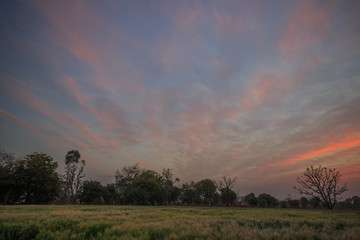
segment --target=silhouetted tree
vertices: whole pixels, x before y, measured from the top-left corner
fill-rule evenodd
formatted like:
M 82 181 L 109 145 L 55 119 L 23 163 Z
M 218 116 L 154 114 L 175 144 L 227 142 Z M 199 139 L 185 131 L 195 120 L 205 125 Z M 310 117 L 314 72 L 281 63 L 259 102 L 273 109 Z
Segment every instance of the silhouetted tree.
M 358 208 L 360 207 L 360 197 L 356 196 L 354 196 L 352 197 L 353 205 Z
M 157 173 L 151 170 L 146 170 L 134 179 L 133 183 L 133 187 L 130 196 L 133 202 L 131 203 L 136 204 L 143 205 L 147 205 L 152 204 L 150 205 L 158 204 L 162 203 L 164 199 L 162 194 L 161 183 L 160 178 Z
M 222 181 L 221 179 L 217 187 L 220 193 L 222 201 L 226 204 L 226 206 L 230 207 L 232 203 L 236 200 L 237 196 L 235 192 L 231 190 L 231 189 L 236 181 L 237 178 L 235 176 L 232 180 L 230 177 L 223 176 Z M 235 195 L 235 200 L 234 198 Z
M 258 196 L 259 204 L 262 207 L 274 207 L 276 206 L 277 202 L 276 198 L 275 198 L 272 196 L 268 194 L 264 193 Z M 265 206 L 264 206 L 264 202 L 265 202 Z
M 172 174 L 172 169 L 167 168 L 162 170 L 161 179 L 161 185 L 163 193 L 163 197 L 167 205 L 170 205 L 170 203 L 177 200 L 177 190 L 173 188 L 175 188 L 174 183 L 179 181 L 178 177 L 174 179 L 173 172 Z
M 288 199 L 288 203 L 290 207 L 295 208 L 299 207 L 300 201 L 297 199 Z
M 288 201 L 283 200 L 281 201 L 280 202 L 280 207 L 283 208 L 287 208 L 288 206 Z
M 300 200 L 300 204 L 302 208 L 306 208 L 308 204 L 309 200 L 305 197 L 301 197 Z
M 254 193 L 251 193 L 249 194 L 244 197 L 244 201 L 249 204 L 249 205 L 253 207 L 258 205 L 258 199 L 255 195 Z
M 303 175 L 298 177 L 297 181 L 300 186 L 298 187 L 295 186 L 294 189 L 300 194 L 305 195 L 319 199 L 327 209 L 333 209 L 337 202 L 340 198 L 339 197 L 342 193 L 348 190 L 346 184 L 339 188 L 339 184 L 341 176 L 340 172 L 333 168 L 333 169 L 319 166 L 317 169 L 312 166 L 309 168 L 307 168 Z
M 85 160 L 80 160 L 81 155 L 80 154 L 78 150 L 71 150 L 66 154 L 65 159 L 65 173 L 62 177 L 62 182 L 63 180 L 65 194 L 70 202 L 74 204 L 77 202 L 77 194 L 81 185 L 83 179 L 85 175 L 84 170 L 85 164 Z
M 15 168 L 17 161 L 14 155 L 10 153 L 5 152 L 5 151 L 0 149 L 0 199 L 0 203 L 6 204 L 11 203 L 15 201 L 19 198 L 21 194 L 21 190 L 15 180 Z
M 104 203 L 107 204 L 111 205 L 118 204 L 122 204 L 120 194 L 117 190 L 114 184 L 107 184 L 104 190 L 105 190 L 103 197 L 104 199 Z
M 103 196 L 104 196 L 106 191 L 105 187 L 102 186 L 100 182 L 91 180 L 89 181 L 85 181 L 84 180 L 79 190 L 78 196 L 80 201 L 80 203 L 89 204 L 103 204 L 104 200 Z
M 191 183 L 186 183 L 182 185 L 181 192 L 181 197 L 180 197 L 182 202 L 188 204 L 197 203 L 198 205 L 201 201 L 200 195 L 197 190 L 194 182 L 189 182 Z
M 140 174 L 144 172 L 144 170 L 140 169 L 139 164 L 134 164 L 136 165 L 127 166 L 129 167 L 125 166 L 121 169 L 121 171 L 117 170 L 115 176 L 115 184 L 119 192 L 123 202 L 126 204 L 133 203 L 132 194 L 133 196 L 133 186 L 135 178 L 139 176 Z
M 206 204 L 207 204 L 211 206 L 214 204 L 216 191 L 216 184 L 210 179 L 203 179 L 196 183 L 195 188 L 196 186 L 197 191 L 200 195 L 200 199 L 201 198 L 203 202 L 201 203 Z
M 234 191 L 229 188 L 222 188 L 221 191 L 220 196 L 222 203 L 226 204 L 227 207 L 229 207 L 235 203 L 237 199 L 237 195 Z
M 264 199 L 259 199 L 259 206 L 263 208 L 267 207 L 267 201 Z
M 321 206 L 321 201 L 318 199 L 320 198 L 314 197 L 309 200 L 309 204 L 314 208 L 317 208 Z
M 35 153 L 30 154 L 26 155 L 23 159 L 18 162 L 15 167 L 15 180 L 19 186 L 22 191 L 21 197 L 18 201 L 23 201 L 27 204 L 45 204 L 53 201 L 58 194 L 60 184 L 60 180 L 56 170 L 58 166 L 57 162 L 54 162 L 52 157 L 44 153 Z

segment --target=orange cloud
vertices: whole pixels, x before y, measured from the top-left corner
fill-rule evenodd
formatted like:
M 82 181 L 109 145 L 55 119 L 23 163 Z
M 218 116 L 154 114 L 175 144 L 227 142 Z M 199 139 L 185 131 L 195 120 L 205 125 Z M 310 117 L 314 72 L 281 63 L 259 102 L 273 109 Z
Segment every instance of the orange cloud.
M 290 17 L 283 33 L 279 40 L 279 46 L 281 50 L 285 57 L 284 61 L 292 60 L 300 54 L 305 51 L 311 46 L 316 43 L 325 38 L 327 26 L 330 15 L 332 9 L 332 5 L 327 1 L 319 3 L 315 1 L 311 0 L 302 0 L 304 1 L 299 1 L 295 9 L 294 14 Z
M 359 133 L 358 133 L 351 136 L 348 136 L 344 138 L 340 141 L 336 141 L 330 142 L 319 148 L 311 150 L 301 154 L 296 155 L 293 157 L 284 161 L 275 163 L 269 165 L 274 166 L 283 166 L 291 164 L 308 159 L 326 154 L 338 151 L 340 151 L 360 146 L 360 140 Z
M 360 178 L 360 165 L 358 164 L 357 164 L 344 168 L 340 169 L 340 171 L 344 179 L 348 181 L 359 180 Z

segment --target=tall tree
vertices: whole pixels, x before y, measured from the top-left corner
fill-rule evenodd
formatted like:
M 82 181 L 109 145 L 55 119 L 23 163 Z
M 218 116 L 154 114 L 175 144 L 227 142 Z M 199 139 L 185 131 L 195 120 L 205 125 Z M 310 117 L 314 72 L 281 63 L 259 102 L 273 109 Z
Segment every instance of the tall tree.
M 84 170 L 85 164 L 85 160 L 80 160 L 81 155 L 80 154 L 78 150 L 71 150 L 66 154 L 65 159 L 65 173 L 63 176 L 64 189 L 68 199 L 71 203 L 76 204 L 77 200 L 77 194 L 80 188 L 82 181 L 82 180 L 85 176 Z
M 341 175 L 339 171 L 334 168 L 333 169 L 319 166 L 317 169 L 312 166 L 310 168 L 308 167 L 302 176 L 297 177 L 297 182 L 300 186 L 294 186 L 295 191 L 300 194 L 309 196 L 320 200 L 327 209 L 333 209 L 339 199 L 341 194 L 348 190 L 345 183 L 345 186 L 339 187 Z
M 235 194 L 234 193 L 231 189 L 235 183 L 237 178 L 235 176 L 233 179 L 230 177 L 223 176 L 222 181 L 221 179 L 217 187 L 221 195 L 221 198 L 224 203 L 229 207 L 231 206 L 232 202 L 234 202 L 234 196 L 236 201 L 236 193 Z
M 172 201 L 176 201 L 178 191 L 174 185 L 174 183 L 179 181 L 178 177 L 174 179 L 174 176 L 172 172 L 172 169 L 167 168 L 162 170 L 161 179 L 161 184 L 163 192 L 163 196 L 166 203 L 169 206 Z

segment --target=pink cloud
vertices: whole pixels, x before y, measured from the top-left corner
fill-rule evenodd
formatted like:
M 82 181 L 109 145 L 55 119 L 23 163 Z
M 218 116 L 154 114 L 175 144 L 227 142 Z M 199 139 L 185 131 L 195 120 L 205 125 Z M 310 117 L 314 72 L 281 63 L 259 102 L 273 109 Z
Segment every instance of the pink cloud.
M 323 62 L 323 57 L 313 57 L 312 59 L 301 65 L 297 68 L 295 72 L 291 74 L 285 73 L 279 71 L 267 70 L 263 70 L 253 76 L 251 80 L 248 82 L 246 90 L 240 97 L 239 100 L 240 106 L 236 108 L 229 108 L 225 114 L 228 120 L 230 120 L 235 117 L 241 114 L 244 114 L 248 111 L 255 109 L 264 105 L 270 104 L 279 99 L 283 97 L 286 92 L 294 88 L 298 84 L 305 79 L 307 75 L 321 63 Z M 286 69 L 284 66 L 279 69 Z
M 133 134 L 133 129 L 130 123 L 128 123 L 122 111 L 126 108 L 126 106 L 116 101 L 112 100 L 108 100 L 107 105 L 111 106 L 103 109 L 98 109 L 90 105 L 90 95 L 85 93 L 81 91 L 77 81 L 70 76 L 64 76 L 59 83 L 63 86 L 70 96 L 74 97 L 85 111 L 90 114 L 98 120 L 101 124 L 100 128 L 110 132 L 116 131 L 117 136 L 124 140 L 128 142 L 135 142 L 140 141 L 139 137 Z
M 263 104 L 278 99 L 283 91 L 291 86 L 291 80 L 286 75 L 281 73 L 277 73 L 273 74 L 268 72 L 262 72 L 254 77 L 249 84 L 249 90 L 241 97 L 241 101 L 242 109 L 246 111 L 253 108 Z
M 321 3 L 311 0 L 306 0 L 302 1 L 298 1 L 294 13 L 290 17 L 281 36 L 279 40 L 279 46 L 281 50 L 285 57 L 284 61 L 292 60 L 313 45 L 317 43 L 326 37 L 329 20 L 332 7 L 331 2 L 321 2 Z
M 171 17 L 174 24 L 177 30 L 181 31 L 183 34 L 194 33 L 194 27 L 196 24 L 196 22 L 204 10 L 200 2 L 194 2 L 194 5 L 190 7 L 186 5 L 183 5 L 177 8 Z
M 231 33 L 239 33 L 243 28 L 243 22 L 240 17 L 239 15 L 232 16 L 227 12 L 223 10 L 213 9 L 213 13 L 215 21 L 214 20 L 215 29 L 218 35 L 221 35 Z
M 34 130 L 36 129 L 18 117 L 10 113 L 9 113 L 2 109 L 0 109 L 0 115 L 2 115 L 6 117 L 14 122 L 18 125 L 32 132 L 37 132 L 37 130 Z
M 73 4 L 54 3 L 50 3 L 46 1 L 33 2 L 34 6 L 50 20 L 52 27 L 40 29 L 39 32 L 49 38 L 53 43 L 62 47 L 70 51 L 73 55 L 89 64 L 95 72 L 93 74 L 92 83 L 97 87 L 116 94 L 128 92 L 137 93 L 142 90 L 142 86 L 136 80 L 144 76 L 140 70 L 131 66 L 126 55 L 113 51 L 120 48 L 118 47 L 125 44 L 128 48 L 139 49 L 142 45 L 139 40 L 133 38 L 128 34 L 123 34 L 123 30 L 109 22 L 107 22 L 99 15 L 85 6 L 80 0 Z M 132 76 L 130 80 L 125 77 L 120 77 L 113 73 L 120 71 Z M 105 45 L 102 43 L 103 37 L 108 37 L 112 39 Z
M 97 110 L 88 104 L 87 103 L 90 99 L 90 95 L 88 94 L 83 93 L 80 89 L 80 87 L 75 79 L 70 76 L 63 76 L 59 82 L 61 86 L 65 89 L 70 96 L 74 97 L 83 108 L 88 112 L 93 114 L 97 114 L 98 112 Z
M 80 91 L 78 83 L 70 76 L 63 76 L 61 80 L 60 79 L 60 84 L 65 88 L 67 92 L 77 99 L 77 100 L 82 106 L 86 106 L 86 100 L 87 102 L 90 98 L 91 97 L 87 94 L 84 94 Z
M 26 83 L 15 78 L 7 78 L 2 81 L 2 87 L 8 95 L 20 102 L 26 105 L 36 111 L 45 115 L 52 114 L 54 114 L 53 108 L 49 105 L 50 104 L 33 93 L 36 89 Z
M 21 103 L 27 106 L 31 109 L 41 114 L 46 117 L 48 121 L 54 123 L 57 129 L 62 128 L 63 133 L 59 133 L 59 137 L 71 143 L 75 143 L 71 137 L 77 136 L 75 137 L 82 140 L 78 142 L 85 142 L 88 146 L 92 146 L 92 148 L 104 149 L 109 148 L 115 148 L 119 146 L 118 139 L 115 137 L 108 138 L 98 133 L 96 133 L 84 122 L 67 112 L 57 110 L 51 103 L 39 97 L 32 92 L 37 90 L 22 81 L 12 78 L 2 82 L 2 86 L 5 90 L 7 94 Z M 99 112 L 95 109 L 90 107 L 84 103 L 87 109 L 92 109 L 90 112 L 101 119 L 104 126 L 108 124 L 111 126 L 122 127 L 122 125 L 114 120 L 114 117 L 110 115 L 105 115 L 100 117 L 102 113 Z M 4 111 L 2 114 L 15 120 L 20 124 L 25 127 L 24 123 L 14 116 L 7 114 Z M 128 138 L 133 141 L 132 137 L 124 134 L 120 136 L 124 139 Z M 78 94 L 77 97 L 83 96 L 82 93 L 75 90 L 74 92 Z M 71 79 L 72 86 L 77 86 Z M 100 127 L 99 130 L 104 129 Z M 28 126 L 26 127 L 33 130 Z

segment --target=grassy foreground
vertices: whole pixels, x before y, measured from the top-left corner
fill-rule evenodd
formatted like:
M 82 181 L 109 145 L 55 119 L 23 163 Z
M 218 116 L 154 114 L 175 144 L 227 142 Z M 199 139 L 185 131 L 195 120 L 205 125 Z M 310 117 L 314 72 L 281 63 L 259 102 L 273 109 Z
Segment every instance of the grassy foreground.
M 0 206 L 0 239 L 47 239 L 51 240 L 62 239 L 182 239 L 323 239 L 360 239 L 360 211 L 299 210 L 281 209 L 218 208 L 194 207 L 162 207 L 128 206 Z

